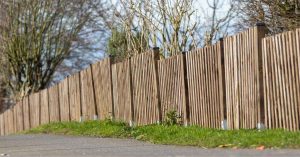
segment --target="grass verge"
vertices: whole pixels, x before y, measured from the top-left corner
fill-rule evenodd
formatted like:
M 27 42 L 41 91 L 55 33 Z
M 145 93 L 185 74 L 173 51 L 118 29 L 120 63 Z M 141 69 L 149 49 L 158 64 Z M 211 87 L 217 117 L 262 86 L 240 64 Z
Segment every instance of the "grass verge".
M 101 137 L 124 138 L 131 138 L 139 140 L 146 141 L 157 144 L 177 145 L 186 146 L 194 146 L 208 148 L 215 148 L 219 147 L 226 148 L 256 148 L 262 146 L 266 148 L 300 148 L 300 132 L 289 132 L 281 130 L 267 130 L 263 131 L 251 130 L 240 130 L 226 131 L 215 129 L 205 129 L 195 126 L 186 127 L 178 126 L 148 125 L 150 126 L 129 127 L 127 124 L 120 122 L 115 122 L 108 120 L 103 121 L 90 121 L 81 123 L 77 122 L 55 123 L 44 125 L 26 132 L 24 134 L 55 134 L 62 135 L 85 136 Z

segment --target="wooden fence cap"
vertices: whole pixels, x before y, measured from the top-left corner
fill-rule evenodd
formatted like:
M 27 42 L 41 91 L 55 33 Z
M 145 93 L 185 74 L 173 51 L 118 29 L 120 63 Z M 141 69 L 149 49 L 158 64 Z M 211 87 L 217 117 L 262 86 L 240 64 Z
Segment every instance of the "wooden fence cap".
M 158 47 L 153 47 L 154 52 L 155 51 L 161 49 Z
M 263 22 L 257 22 L 256 25 L 258 27 L 262 26 L 260 27 L 263 27 L 267 25 Z

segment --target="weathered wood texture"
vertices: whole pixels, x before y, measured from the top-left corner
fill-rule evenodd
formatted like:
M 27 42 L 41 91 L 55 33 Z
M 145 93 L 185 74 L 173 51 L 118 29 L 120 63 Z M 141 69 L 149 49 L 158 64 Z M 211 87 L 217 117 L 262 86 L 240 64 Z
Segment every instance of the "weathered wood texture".
M 70 117 L 71 121 L 80 121 L 81 113 L 81 101 L 80 84 L 80 77 L 79 73 L 76 73 L 68 78 L 69 80 L 69 92 L 70 110 Z
M 9 124 L 10 126 L 8 119 L 8 110 L 7 110 L 3 113 L 4 123 L 4 135 L 8 135 L 9 133 Z
M 199 125 L 203 127 L 216 128 L 221 128 L 221 122 L 224 118 L 223 105 L 224 105 L 222 80 L 221 55 L 222 51 L 221 50 L 222 43 L 218 42 L 215 46 L 207 47 L 200 49 L 187 53 L 186 59 L 187 69 L 189 101 L 190 119 L 190 123 L 194 125 Z
M 92 65 L 92 70 L 94 87 L 95 95 L 96 105 L 98 116 L 99 119 L 103 120 L 106 118 L 111 118 L 113 115 L 113 105 L 112 90 L 111 61 L 109 58 L 96 63 Z
M 40 112 L 41 110 L 40 116 L 40 120 L 41 124 L 48 124 L 50 122 L 49 117 L 49 104 L 48 93 L 48 89 L 43 89 L 45 90 L 41 90 L 40 93 L 40 108 L 41 106 Z
M 93 84 L 92 74 L 91 67 L 88 68 L 80 72 L 81 84 L 81 93 L 82 111 L 82 116 L 84 120 L 93 120 L 95 115 L 96 115 L 95 97 L 94 93 Z
M 29 99 L 27 95 L 26 97 L 24 97 L 22 101 L 23 115 L 24 126 L 24 130 L 27 130 L 31 128 L 30 123 L 30 116 L 29 103 Z
M 18 102 L 14 107 L 14 112 L 15 128 L 16 132 L 23 131 L 24 129 L 24 125 L 23 112 L 22 101 Z
M 4 113 L 1 113 L 0 116 L 0 136 L 4 136 L 5 134 L 5 127 L 4 124 L 5 126 L 4 117 Z
M 34 93 L 29 96 L 29 102 L 30 106 L 29 104 L 30 112 L 30 124 L 32 128 L 36 127 L 40 125 L 40 97 L 39 93 Z
M 155 63 L 157 59 L 158 53 L 153 51 L 140 54 L 131 58 L 131 62 L 132 84 L 132 88 L 134 111 L 134 120 L 137 125 L 150 124 L 157 123 L 160 119 L 160 112 L 158 96 L 157 79 L 156 68 Z
M 131 84 L 130 75 L 130 60 L 126 60 L 126 61 L 112 65 L 113 90 L 114 106 L 114 118 L 117 120 L 126 121 L 124 122 L 129 122 L 133 120 L 133 108 L 131 98 L 132 92 L 130 82 Z
M 246 129 L 255 128 L 258 123 L 262 121 L 260 116 L 262 104 L 262 91 L 260 90 L 262 87 L 262 80 L 260 80 L 262 75 L 261 64 L 261 41 L 264 36 L 266 32 L 265 27 L 261 26 L 259 27 L 251 28 L 244 32 L 240 33 L 236 35 L 225 38 L 224 43 L 225 76 L 226 88 L 227 119 L 228 129 L 237 129 L 244 128 Z
M 184 82 L 184 55 L 177 55 L 164 60 L 159 60 L 158 63 L 158 70 L 159 82 L 161 105 L 162 115 L 162 119 L 165 120 L 166 118 L 166 114 L 171 111 L 176 111 L 181 120 L 181 122 L 187 123 L 187 118 L 188 120 L 187 114 L 186 107 L 186 97 L 185 92 L 186 88 Z
M 300 59 L 300 29 L 295 30 L 297 31 L 292 31 L 283 33 L 272 37 L 265 38 L 263 41 L 263 55 L 264 77 L 265 117 L 265 123 L 268 128 L 282 128 L 294 131 L 299 130 L 300 125 L 299 121 L 300 115 Z
M 60 120 L 60 109 L 59 94 L 59 90 L 57 85 L 55 85 L 53 86 L 49 88 L 48 87 L 48 92 L 49 108 L 49 118 L 50 122 L 59 122 Z
M 15 133 L 14 122 L 14 117 L 13 108 L 10 109 L 9 109 L 4 113 L 5 123 L 5 135 L 9 135 Z
M 59 92 L 60 115 L 61 119 L 62 122 L 66 122 L 70 121 L 70 112 L 69 95 L 69 88 L 68 79 L 66 79 L 64 80 L 58 84 Z

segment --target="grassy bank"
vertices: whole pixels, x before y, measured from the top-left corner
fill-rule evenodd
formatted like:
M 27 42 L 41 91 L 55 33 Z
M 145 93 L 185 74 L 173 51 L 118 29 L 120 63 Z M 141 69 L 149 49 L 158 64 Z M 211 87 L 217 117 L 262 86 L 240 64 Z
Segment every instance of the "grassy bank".
M 108 120 L 104 121 L 93 121 L 81 123 L 76 122 L 62 123 L 53 123 L 36 128 L 26 132 L 26 134 L 57 134 L 62 135 L 85 136 L 102 137 L 125 138 L 133 138 L 139 140 L 151 142 L 157 144 L 183 145 L 186 146 L 195 146 L 209 148 L 223 147 L 230 148 L 255 148 L 263 146 L 266 148 L 300 148 L 300 132 L 288 132 L 281 130 L 267 130 L 263 131 L 249 130 L 229 131 L 225 131 L 214 129 L 204 129 L 199 127 L 193 126 L 188 127 L 155 125 L 143 126 L 132 128 L 127 125 L 127 124 L 119 122 L 114 122 Z

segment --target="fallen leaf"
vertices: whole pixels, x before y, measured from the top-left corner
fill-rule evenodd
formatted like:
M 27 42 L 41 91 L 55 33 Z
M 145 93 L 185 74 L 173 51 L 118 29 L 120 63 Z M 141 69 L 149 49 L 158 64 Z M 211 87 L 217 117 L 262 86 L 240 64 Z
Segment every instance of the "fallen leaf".
M 224 145 L 220 145 L 217 147 L 221 148 L 224 148 L 233 146 L 233 144 L 225 144 Z
M 265 146 L 260 146 L 255 149 L 258 150 L 263 151 L 265 148 Z

